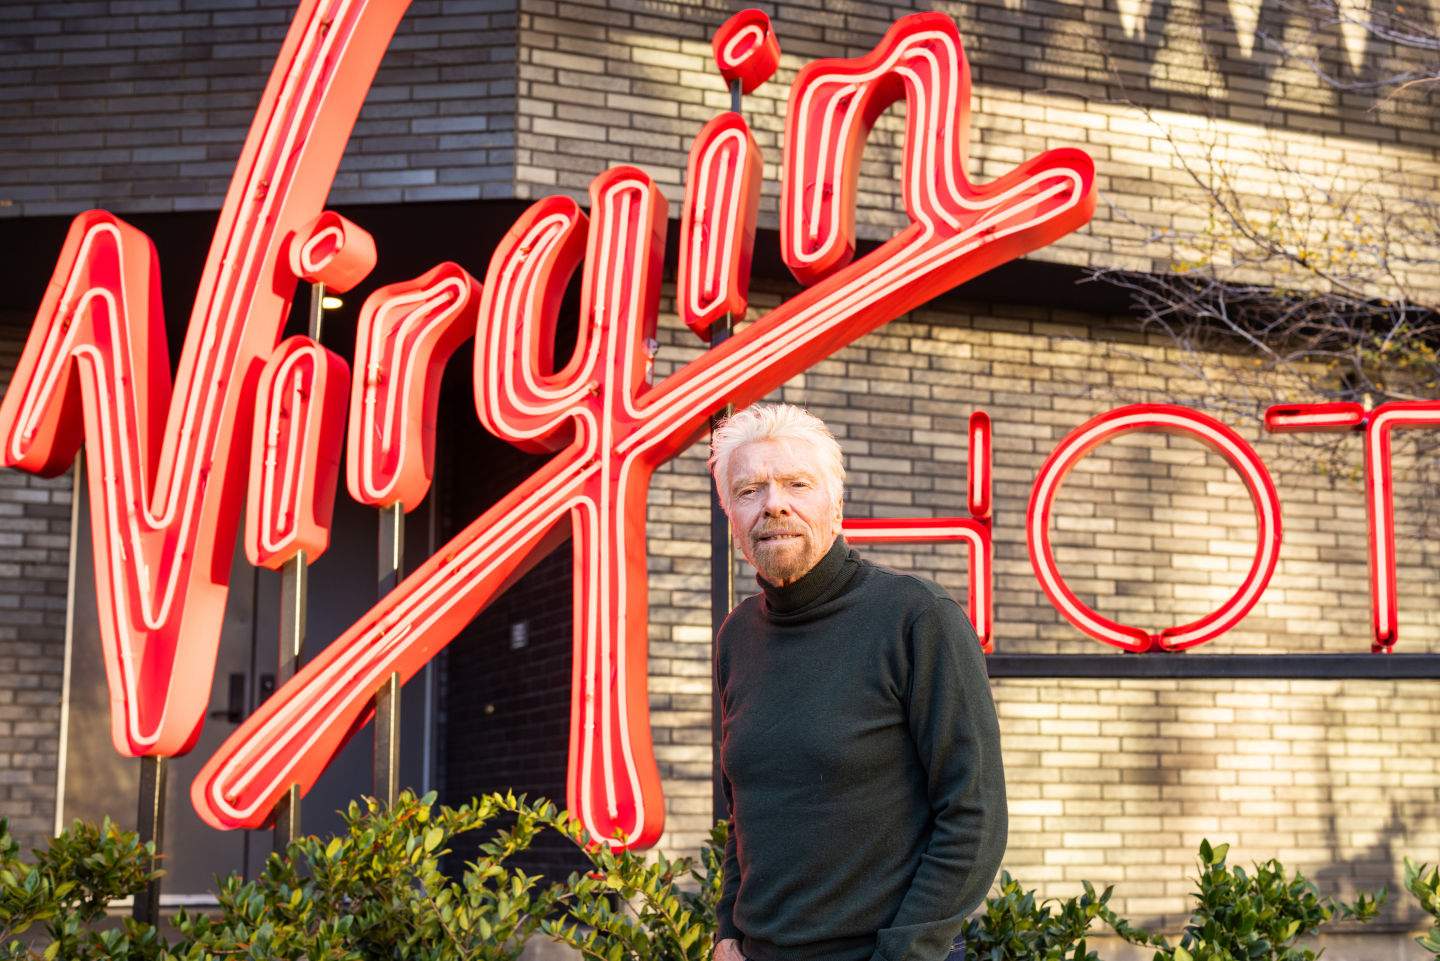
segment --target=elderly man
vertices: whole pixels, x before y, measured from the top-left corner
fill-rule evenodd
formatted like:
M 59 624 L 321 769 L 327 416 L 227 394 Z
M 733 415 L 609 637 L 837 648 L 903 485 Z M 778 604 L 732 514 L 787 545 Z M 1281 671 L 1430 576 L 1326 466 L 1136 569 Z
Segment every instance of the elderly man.
M 721 766 L 733 824 L 727 848 L 715 959 L 723 961 L 944 961 L 969 912 L 979 904 L 997 871 L 1006 843 L 1007 819 L 998 727 L 978 640 L 968 619 L 947 592 L 930 581 L 877 566 L 861 558 L 840 536 L 844 472 L 839 446 L 822 422 L 795 406 L 777 405 L 743 409 L 714 431 L 710 463 L 737 542 L 757 570 L 761 593 L 738 604 L 719 632 L 716 667 L 722 714 Z

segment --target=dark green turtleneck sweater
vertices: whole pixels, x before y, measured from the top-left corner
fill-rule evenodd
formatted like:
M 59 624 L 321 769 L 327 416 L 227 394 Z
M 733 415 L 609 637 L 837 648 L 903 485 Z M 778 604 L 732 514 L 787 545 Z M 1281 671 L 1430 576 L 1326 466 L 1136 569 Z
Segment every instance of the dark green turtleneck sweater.
M 780 588 L 761 580 L 762 594 L 746 599 L 728 617 L 719 634 L 716 671 L 722 706 L 721 762 L 733 825 L 727 850 L 717 938 L 738 938 L 745 957 L 760 961 L 942 961 L 968 914 L 981 902 L 996 873 L 1006 844 L 1007 816 L 998 726 L 979 643 L 967 617 L 944 589 L 926 580 L 873 565 L 839 539 L 817 566 L 796 583 Z

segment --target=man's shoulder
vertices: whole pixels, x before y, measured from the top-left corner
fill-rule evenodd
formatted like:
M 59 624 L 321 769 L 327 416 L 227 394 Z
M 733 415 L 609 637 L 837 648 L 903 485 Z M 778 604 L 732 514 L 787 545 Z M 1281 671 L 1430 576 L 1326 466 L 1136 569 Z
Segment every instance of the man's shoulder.
M 874 624 L 887 622 L 898 629 L 893 632 L 879 631 L 876 637 L 890 637 L 911 663 L 923 662 L 933 667 L 942 651 L 960 652 L 962 661 L 979 656 L 980 645 L 968 614 L 947 590 L 930 578 L 865 561 L 865 606 Z
M 954 596 L 942 586 L 929 578 L 911 572 L 901 571 L 863 560 L 867 576 L 867 605 L 875 616 L 890 618 L 905 625 L 905 634 L 919 637 L 960 637 L 974 639 L 977 646 L 979 642 L 968 614 Z
M 910 572 L 897 570 L 868 560 L 862 557 L 861 564 L 867 575 L 867 589 L 892 599 L 897 603 L 908 608 L 927 608 L 936 604 L 955 605 L 955 600 L 945 588 L 929 578 Z
M 764 592 L 756 592 L 739 599 L 731 610 L 731 616 L 738 613 L 748 616 L 758 615 L 763 611 L 764 599 Z

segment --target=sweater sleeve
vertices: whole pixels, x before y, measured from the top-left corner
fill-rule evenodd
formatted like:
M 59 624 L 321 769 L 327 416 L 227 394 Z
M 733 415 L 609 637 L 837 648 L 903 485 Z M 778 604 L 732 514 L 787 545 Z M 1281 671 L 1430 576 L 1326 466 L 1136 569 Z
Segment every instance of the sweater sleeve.
M 742 936 L 734 922 L 733 914 L 739 885 L 739 871 L 737 853 L 737 839 L 733 823 L 731 787 L 729 779 L 721 772 L 721 781 L 726 803 L 726 814 L 732 819 L 731 827 L 727 834 L 724 852 L 722 893 L 716 907 L 717 930 L 715 936 L 715 942 L 731 938 L 739 940 Z
M 932 833 L 918 869 L 891 925 L 879 931 L 873 961 L 944 961 L 968 914 L 982 901 L 999 868 L 1006 844 L 1008 821 L 999 729 L 980 645 L 968 618 L 952 599 L 937 599 L 914 623 L 910 639 L 911 672 L 907 719 L 921 763 L 925 766 L 929 803 L 934 821 Z
M 731 938 L 739 940 L 742 936 L 734 922 L 734 909 L 738 893 L 740 873 L 738 863 L 738 841 L 734 823 L 732 786 L 717 755 L 715 759 L 725 802 L 725 817 L 731 821 L 724 849 L 722 891 L 716 906 L 717 929 L 714 938 L 715 942 Z M 723 696 L 727 675 L 722 645 L 724 633 L 722 625 L 722 639 L 716 646 L 716 654 L 713 665 L 715 684 L 713 696 L 717 699 L 717 707 L 723 712 L 724 700 Z

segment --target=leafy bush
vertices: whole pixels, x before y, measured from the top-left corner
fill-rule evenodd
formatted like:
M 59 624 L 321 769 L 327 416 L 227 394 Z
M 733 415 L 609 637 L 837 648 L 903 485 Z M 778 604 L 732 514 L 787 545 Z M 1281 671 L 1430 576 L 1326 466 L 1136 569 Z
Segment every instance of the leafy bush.
M 1179 944 L 1171 946 L 1166 939 L 1117 928 L 1118 933 L 1134 943 L 1157 947 L 1155 961 L 1312 961 L 1319 953 L 1298 946 L 1298 941 L 1311 935 L 1337 914 L 1363 922 L 1374 918 L 1387 895 L 1383 889 L 1375 895 L 1361 894 L 1352 905 L 1321 898 L 1315 887 L 1298 872 L 1290 877 L 1278 859 L 1253 865 L 1253 874 L 1238 866 L 1227 868 L 1228 844 L 1213 846 L 1206 840 L 1200 844 L 1200 874 L 1196 896 L 1198 903 Z
M 570 837 L 586 851 L 596 871 L 585 875 L 571 874 L 566 887 L 572 896 L 563 918 L 542 923 L 544 933 L 577 949 L 586 958 L 595 961 L 705 961 L 710 957 L 716 928 L 715 911 L 722 889 L 723 853 L 729 826 L 723 820 L 711 831 L 711 839 L 703 854 L 703 874 L 688 857 L 670 861 L 661 854 L 652 862 L 632 851 L 588 844 L 572 821 Z
M 1083 882 L 1084 894 L 1062 902 L 1057 899 L 1036 900 L 1035 891 L 1026 891 L 1006 872 L 1002 872 L 997 895 L 988 899 L 984 912 L 967 921 L 963 933 L 968 957 L 980 961 L 1097 961 L 1097 953 L 1088 950 L 1085 936 L 1094 920 L 1100 918 L 1119 930 L 1130 931 L 1128 923 L 1114 914 L 1106 905 L 1114 889 L 1109 887 L 1098 895 L 1090 882 Z
M 17 860 L 18 847 L 0 818 L 0 958 L 137 961 L 302 958 L 312 961 L 469 961 L 516 961 L 529 938 L 538 933 L 572 946 L 588 961 L 709 961 L 721 886 L 726 824 L 718 824 L 700 862 L 646 856 L 593 841 L 571 817 L 548 802 L 492 794 L 455 810 L 407 793 L 389 810 L 371 800 L 350 805 L 345 832 L 329 840 L 307 837 L 290 844 L 286 857 L 271 856 L 262 874 L 250 882 L 233 875 L 219 884 L 217 910 L 203 914 L 181 911 L 172 922 L 180 938 L 172 945 L 153 928 L 127 919 L 104 930 L 95 927 L 109 903 L 138 893 L 147 882 L 152 848 L 107 821 L 98 828 L 77 822 L 27 866 Z M 1386 895 L 1361 895 L 1352 905 L 1321 898 L 1312 883 L 1273 860 L 1246 869 L 1227 866 L 1228 845 L 1201 844 L 1196 908 L 1178 944 L 1135 928 L 1109 908 L 1112 888 L 1099 892 L 1089 882 L 1075 898 L 1042 900 L 1003 873 L 996 893 L 963 931 L 973 961 L 1100 961 L 1086 939 L 1097 918 L 1130 943 L 1156 948 L 1155 961 L 1313 961 L 1317 954 L 1297 944 L 1337 915 L 1364 921 L 1375 916 Z M 506 864 L 546 830 L 556 831 L 584 852 L 593 870 L 549 883 Z M 1406 860 L 1406 884 L 1438 923 L 1418 941 L 1440 961 L 1440 873 Z M 487 829 L 493 832 L 457 881 L 439 871 L 450 840 L 460 833 Z
M 143 946 L 154 942 L 139 925 L 132 935 L 122 931 L 95 933 L 88 927 L 105 915 L 107 904 L 140 893 L 153 876 L 150 870 L 154 844 L 141 844 L 136 833 L 122 831 L 107 819 L 99 827 L 76 820 L 69 830 L 50 840 L 45 850 L 37 851 L 34 865 L 23 864 L 18 857 L 19 846 L 8 830 L 8 821 L 0 817 L 0 956 L 11 958 L 62 958 L 68 961 L 128 956 L 118 942 L 130 939 Z M 29 941 L 40 942 L 39 953 L 32 952 Z
M 1440 869 L 1430 868 L 1423 864 L 1417 865 L 1412 859 L 1407 857 L 1404 862 L 1406 887 L 1420 902 L 1425 911 L 1435 920 L 1428 932 L 1415 939 L 1424 949 L 1432 953 L 1436 961 L 1440 961 Z
M 1228 845 L 1212 846 L 1205 840 L 1199 850 L 1201 872 L 1197 885 L 1195 910 L 1178 945 L 1135 927 L 1108 907 L 1113 887 L 1098 893 L 1090 882 L 1083 882 L 1083 893 L 1075 898 L 1038 900 L 1034 891 L 1027 891 L 1006 872 L 1001 875 L 997 893 L 987 900 L 985 911 L 967 922 L 964 931 L 968 958 L 978 961 L 1098 961 L 1097 952 L 1088 949 L 1086 937 L 1097 918 L 1127 942 L 1156 949 L 1153 961 L 1314 961 L 1318 953 L 1296 946 L 1337 914 L 1363 922 L 1374 918 L 1385 898 L 1384 890 L 1373 896 L 1361 894 L 1353 904 L 1338 904 L 1320 897 L 1314 886 L 1298 872 L 1290 877 L 1277 859 L 1255 865 L 1252 873 L 1226 864 Z M 1440 915 L 1440 871 L 1426 876 L 1430 894 L 1427 908 Z M 1440 950 L 1439 925 L 1430 933 Z
M 179 912 L 173 923 L 181 938 L 171 945 L 152 927 L 127 919 L 107 930 L 92 929 L 110 903 L 143 889 L 153 848 L 107 822 L 100 830 L 80 824 L 53 841 L 32 868 L 18 863 L 16 843 L 0 828 L 0 957 L 124 961 L 204 961 L 223 958 L 303 958 L 309 961 L 516 961 L 529 937 L 541 930 L 605 961 L 700 961 L 708 955 L 719 891 L 724 829 L 718 828 L 701 875 L 687 859 L 649 863 L 643 856 L 593 843 L 577 822 L 548 802 L 529 803 L 512 795 L 489 795 L 457 809 L 434 808 L 434 794 L 418 799 L 407 792 L 389 810 L 371 800 L 349 806 L 346 832 L 327 841 L 310 836 L 291 843 L 284 858 L 272 854 L 260 876 L 249 882 L 233 874 L 218 885 L 218 910 L 202 913 Z M 555 830 L 582 848 L 595 871 L 549 884 L 505 864 L 544 830 Z M 495 831 L 457 882 L 441 873 L 439 864 L 455 834 L 489 827 Z M 28 944 L 18 936 L 39 922 L 47 935 Z M 697 880 L 695 890 L 682 890 L 679 884 Z
M 311 836 L 291 843 L 284 858 L 272 855 L 260 877 L 248 882 L 232 874 L 217 891 L 218 914 L 179 913 L 174 922 L 194 957 L 244 955 L 269 958 L 396 959 L 514 961 L 541 920 L 562 899 L 562 890 L 504 865 L 507 858 L 528 846 L 539 830 L 562 817 L 548 801 L 532 806 L 512 796 L 490 795 L 458 809 L 433 808 L 434 794 L 418 799 L 406 792 L 389 810 L 374 800 L 352 803 L 346 814 L 347 832 L 327 841 Z M 439 863 L 454 835 L 480 829 L 506 813 L 515 817 L 515 824 L 480 846 L 480 856 L 456 882 L 441 873 Z

